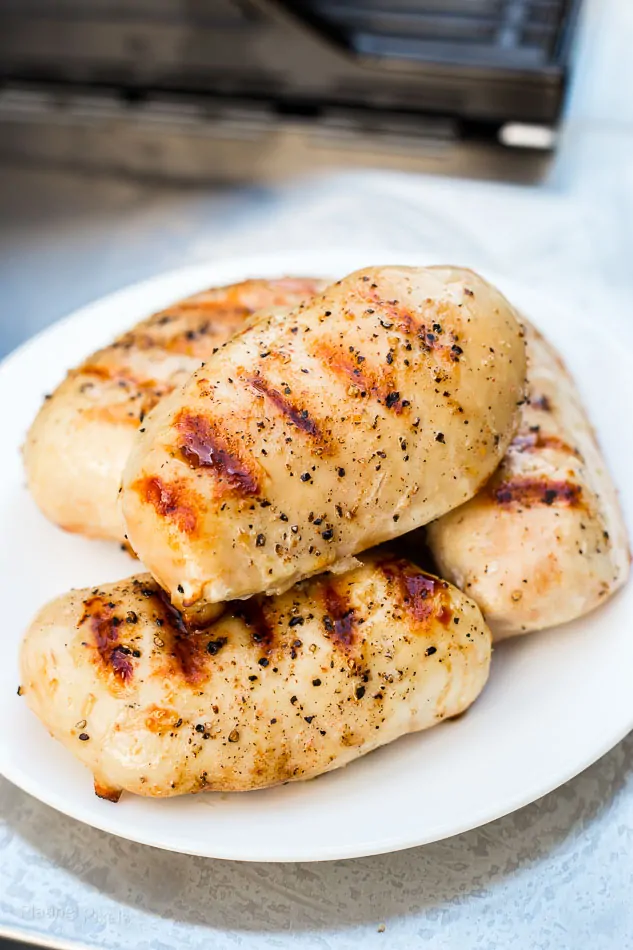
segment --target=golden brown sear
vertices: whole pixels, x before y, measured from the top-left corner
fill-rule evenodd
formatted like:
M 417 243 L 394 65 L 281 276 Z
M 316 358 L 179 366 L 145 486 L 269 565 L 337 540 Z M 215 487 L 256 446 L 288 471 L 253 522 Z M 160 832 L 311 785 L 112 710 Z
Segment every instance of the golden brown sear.
M 213 603 L 261 592 L 279 593 L 305 577 L 349 561 L 358 552 L 414 529 L 469 499 L 493 472 L 514 434 L 525 383 L 525 349 L 521 329 L 511 304 L 494 288 L 471 270 L 448 267 L 376 267 L 356 272 L 288 311 L 276 311 L 259 319 L 210 358 L 179 390 L 158 405 L 140 436 L 124 473 L 122 503 L 130 544 L 180 609 L 204 600 Z
M 457 589 L 396 556 L 379 551 L 349 573 L 316 577 L 275 598 L 257 597 L 227 604 L 218 620 L 191 630 L 149 574 L 65 595 L 42 609 L 26 635 L 21 654 L 22 694 L 50 732 L 93 772 L 97 794 L 115 801 L 122 790 L 150 796 L 168 796 L 204 790 L 246 790 L 314 776 L 341 766 L 403 734 L 429 727 L 466 709 L 484 687 L 490 665 L 490 634 L 477 607 Z
M 556 350 L 526 320 L 526 336 L 528 360 L 528 399 L 521 409 L 520 426 L 502 462 L 487 486 L 473 499 L 427 527 L 428 542 L 441 573 L 472 596 L 481 607 L 497 639 L 557 625 L 576 618 L 595 608 L 626 581 L 629 571 L 628 539 L 617 495 L 574 382 Z
M 90 357 L 70 373 L 50 397 L 46 399 L 27 436 L 24 457 L 29 488 L 44 514 L 63 528 L 86 535 L 124 541 L 125 531 L 118 503 L 121 475 L 138 431 L 151 409 L 179 385 L 234 334 L 242 330 L 259 309 L 293 305 L 313 295 L 323 284 L 314 278 L 284 278 L 267 280 L 255 279 L 198 293 L 151 316 Z

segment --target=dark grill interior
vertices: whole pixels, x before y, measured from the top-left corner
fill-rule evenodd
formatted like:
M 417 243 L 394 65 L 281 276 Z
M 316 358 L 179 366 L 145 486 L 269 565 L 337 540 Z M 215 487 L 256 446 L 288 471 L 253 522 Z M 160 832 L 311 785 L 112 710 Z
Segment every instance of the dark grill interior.
M 418 0 L 292 0 L 286 7 L 307 17 L 317 26 L 340 39 L 361 54 L 415 60 L 509 67 L 520 69 L 541 68 L 557 60 L 564 37 L 563 26 L 572 6 L 571 0 Z
M 0 0 L 0 150 L 15 155 L 47 154 L 67 161 L 91 153 L 97 163 L 110 148 L 109 124 L 126 129 L 126 147 L 140 169 L 159 138 L 163 155 L 167 132 L 158 137 L 157 129 L 169 127 L 174 145 L 165 166 L 179 163 L 184 116 L 193 141 L 183 165 L 196 164 L 196 134 L 218 143 L 199 160 L 199 167 L 218 167 L 225 146 L 242 166 L 247 142 L 261 136 L 263 156 L 301 136 L 307 162 L 313 154 L 312 137 L 324 142 L 333 153 L 354 143 L 374 156 L 391 149 L 408 154 L 426 140 L 508 145 L 500 133 L 508 122 L 557 127 L 569 76 L 569 53 L 581 0 Z

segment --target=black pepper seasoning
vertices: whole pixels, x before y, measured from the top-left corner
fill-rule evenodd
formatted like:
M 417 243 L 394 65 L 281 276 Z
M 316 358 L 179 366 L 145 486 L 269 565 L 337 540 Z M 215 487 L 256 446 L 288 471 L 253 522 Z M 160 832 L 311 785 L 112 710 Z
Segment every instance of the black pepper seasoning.
M 227 638 L 220 638 L 218 639 L 209 641 L 207 645 L 207 652 L 212 656 L 216 655 L 219 651 L 227 642 Z

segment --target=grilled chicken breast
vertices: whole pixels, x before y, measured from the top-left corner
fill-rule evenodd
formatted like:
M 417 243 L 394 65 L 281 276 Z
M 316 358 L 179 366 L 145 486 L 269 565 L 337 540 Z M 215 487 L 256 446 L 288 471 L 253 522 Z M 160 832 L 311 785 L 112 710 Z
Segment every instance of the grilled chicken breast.
M 282 596 L 228 604 L 222 617 L 204 629 L 188 633 L 179 614 L 149 574 L 94 589 L 70 592 L 42 609 L 24 639 L 21 657 L 22 694 L 49 731 L 93 772 L 97 794 L 117 801 L 122 789 L 145 796 L 169 796 L 205 790 L 247 790 L 315 776 L 341 766 L 383 744 L 461 713 L 473 702 L 487 681 L 492 639 L 475 604 L 455 588 L 396 557 L 378 553 L 344 576 L 326 575 L 304 582 Z
M 121 476 L 139 427 L 148 411 L 166 394 L 185 381 L 201 362 L 243 325 L 247 317 L 263 307 L 296 304 L 312 294 L 323 284 L 315 280 L 287 278 L 275 280 L 253 280 L 200 293 L 176 304 L 142 322 L 72 371 L 43 405 L 28 434 L 24 454 L 28 485 L 37 504 L 48 518 L 68 530 L 92 536 L 124 541 L 124 526 L 117 502 Z
M 427 540 L 441 573 L 473 597 L 481 607 L 497 639 L 559 624 L 583 615 L 601 603 L 627 580 L 629 568 L 628 540 L 615 489 L 573 380 L 556 351 L 530 324 L 525 325 L 528 357 L 528 400 L 522 409 L 521 425 L 503 461 L 488 485 L 472 500 L 427 527 Z
M 448 267 L 417 268 L 385 267 L 358 271 L 287 314 L 272 313 L 223 346 L 186 384 L 153 411 L 126 468 L 123 485 L 123 507 L 130 544 L 180 609 L 201 601 L 212 603 L 263 592 L 280 592 L 307 576 L 348 562 L 351 555 L 422 525 L 471 497 L 497 466 L 515 430 L 525 377 L 524 341 L 514 310 L 502 295 L 472 271 Z

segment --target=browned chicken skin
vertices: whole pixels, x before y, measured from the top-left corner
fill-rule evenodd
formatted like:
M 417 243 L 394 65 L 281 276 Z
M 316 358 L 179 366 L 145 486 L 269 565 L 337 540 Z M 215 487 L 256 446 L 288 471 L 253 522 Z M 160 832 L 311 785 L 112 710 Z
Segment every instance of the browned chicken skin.
M 489 484 L 474 498 L 427 527 L 428 543 L 442 574 L 478 601 L 497 640 L 573 620 L 595 608 L 626 581 L 629 571 L 629 551 L 625 524 L 613 484 L 573 380 L 555 349 L 526 321 L 526 337 L 528 357 L 528 400 L 522 408 L 520 428 Z
M 179 615 L 149 574 L 65 595 L 42 609 L 25 636 L 21 657 L 22 693 L 46 727 L 93 772 L 97 794 L 116 801 L 122 789 L 146 796 L 169 796 L 205 790 L 245 790 L 311 777 L 343 765 L 381 745 L 460 713 L 474 701 L 487 680 L 490 658 L 490 634 L 476 605 L 456 589 L 403 560 L 381 552 L 363 558 L 364 564 L 342 576 L 324 575 L 302 583 L 281 596 L 227 604 L 224 614 L 212 624 L 197 631 L 186 631 Z
M 367 268 L 323 290 L 315 280 L 250 281 L 198 295 L 143 322 L 71 373 L 36 418 L 24 451 L 31 487 L 43 510 L 70 529 L 121 539 L 124 529 L 115 498 L 121 471 L 142 426 L 124 477 L 124 507 L 131 543 L 153 573 L 64 595 L 42 609 L 25 635 L 21 655 L 22 694 L 40 720 L 93 774 L 96 794 L 116 802 L 123 791 L 159 798 L 207 790 L 241 791 L 310 778 L 346 764 L 377 747 L 461 713 L 479 696 L 489 673 L 492 629 L 497 638 L 563 622 L 591 609 L 626 580 L 629 548 L 617 498 L 576 389 L 555 350 L 527 324 L 529 367 L 526 403 L 524 334 L 508 301 L 478 275 L 460 268 Z M 431 521 L 426 534 L 441 571 L 456 587 L 391 551 L 358 552 Z M 68 456 L 55 470 L 50 453 Z
M 470 498 L 494 470 L 514 433 L 525 380 L 524 342 L 512 307 L 499 292 L 472 271 L 448 267 L 417 268 L 385 267 L 356 272 L 288 313 L 273 312 L 227 343 L 173 395 L 161 403 L 147 420 L 123 475 L 123 507 L 130 544 L 178 607 L 284 590 L 304 577 L 339 565 L 348 566 L 352 555 L 421 525 Z
M 251 280 L 198 293 L 144 320 L 68 374 L 65 380 L 44 403 L 27 436 L 24 457 L 29 488 L 45 516 L 71 532 L 123 541 L 125 530 L 117 501 L 121 477 L 139 427 L 156 403 L 184 381 L 212 352 L 242 327 L 255 311 L 273 306 L 292 305 L 311 296 L 323 283 L 310 278 L 282 278 L 271 280 Z

